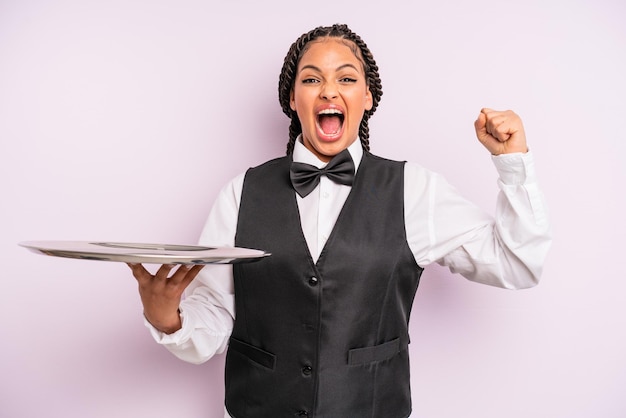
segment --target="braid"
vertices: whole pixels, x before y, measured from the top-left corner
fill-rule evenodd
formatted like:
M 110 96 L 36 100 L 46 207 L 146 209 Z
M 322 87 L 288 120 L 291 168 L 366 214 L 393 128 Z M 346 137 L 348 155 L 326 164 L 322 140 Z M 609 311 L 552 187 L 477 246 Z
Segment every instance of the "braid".
M 363 64 L 367 85 L 372 95 L 372 108 L 364 112 L 359 129 L 359 137 L 364 150 L 369 152 L 369 128 L 368 123 L 369 119 L 376 109 L 383 93 L 377 65 L 371 52 L 363 40 L 355 33 L 350 30 L 346 24 L 337 24 L 327 27 L 318 27 L 300 36 L 291 46 L 285 58 L 279 79 L 278 91 L 280 104 L 283 111 L 291 120 L 289 128 L 289 141 L 287 145 L 287 154 L 292 154 L 296 138 L 303 131 L 296 112 L 290 108 L 291 93 L 293 89 L 299 61 L 308 48 L 310 42 L 323 37 L 335 37 L 350 41 L 354 44 L 353 51 L 355 55 Z
M 290 155 L 293 151 L 295 145 L 295 141 L 298 136 L 302 131 L 301 124 L 296 114 L 295 116 L 291 117 L 291 122 L 289 128 L 289 141 L 287 145 L 287 155 Z

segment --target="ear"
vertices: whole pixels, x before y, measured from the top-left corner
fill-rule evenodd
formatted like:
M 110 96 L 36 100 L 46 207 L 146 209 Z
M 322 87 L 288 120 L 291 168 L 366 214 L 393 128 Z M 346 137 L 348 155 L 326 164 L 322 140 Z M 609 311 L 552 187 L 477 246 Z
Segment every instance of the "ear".
M 296 111 L 296 107 L 294 94 L 294 90 L 292 89 L 290 93 L 290 106 L 293 111 Z
M 365 104 L 365 109 L 369 111 L 370 110 L 372 109 L 373 105 L 373 97 L 371 92 L 369 86 L 366 87 Z

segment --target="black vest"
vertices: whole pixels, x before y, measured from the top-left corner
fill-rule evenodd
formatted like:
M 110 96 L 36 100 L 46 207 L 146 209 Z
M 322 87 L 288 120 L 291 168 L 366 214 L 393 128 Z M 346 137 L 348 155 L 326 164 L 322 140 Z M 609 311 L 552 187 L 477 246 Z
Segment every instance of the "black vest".
M 404 222 L 404 163 L 386 160 L 365 152 L 351 191 L 332 232 L 316 264 L 312 260 L 302 231 L 296 199 L 289 177 L 290 156 L 276 159 L 248 171 L 244 183 L 235 241 L 235 246 L 263 249 L 273 254 L 258 262 L 234 265 L 236 319 L 226 358 L 226 407 L 234 418 L 272 418 L 295 417 L 339 418 L 406 418 L 411 411 L 408 347 L 408 319 L 422 270 L 416 263 L 407 243 Z

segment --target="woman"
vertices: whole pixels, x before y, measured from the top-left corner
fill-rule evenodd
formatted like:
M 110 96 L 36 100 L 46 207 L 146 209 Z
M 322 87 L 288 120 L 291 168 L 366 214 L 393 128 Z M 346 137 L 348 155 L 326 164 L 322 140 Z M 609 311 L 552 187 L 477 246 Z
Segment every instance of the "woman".
M 541 194 L 535 184 L 532 155 L 528 151 L 522 122 L 514 112 L 482 109 L 475 124 L 476 136 L 492 155 L 500 176 L 500 192 L 495 220 L 464 199 L 439 176 L 415 164 L 387 160 L 370 154 L 368 122 L 383 95 L 376 64 L 366 44 L 344 24 L 316 28 L 300 37 L 288 50 L 279 81 L 279 99 L 284 112 L 292 119 L 286 157 L 276 158 L 237 177 L 222 190 L 208 219 L 200 240 L 202 245 L 260 248 L 273 254 L 260 262 L 206 268 L 162 266 L 153 276 L 140 265 L 130 265 L 138 283 L 147 323 L 156 340 L 183 360 L 200 363 L 228 348 L 226 367 L 226 414 L 236 418 L 298 416 L 407 418 L 411 411 L 408 348 L 408 319 L 422 269 L 435 261 L 477 282 L 507 288 L 524 288 L 536 285 L 550 241 L 549 228 Z

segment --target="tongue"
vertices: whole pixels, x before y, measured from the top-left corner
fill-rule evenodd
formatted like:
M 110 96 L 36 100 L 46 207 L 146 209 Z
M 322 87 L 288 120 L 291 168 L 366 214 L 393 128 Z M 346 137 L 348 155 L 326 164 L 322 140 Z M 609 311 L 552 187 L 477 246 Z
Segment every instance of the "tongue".
M 339 131 L 341 124 L 341 120 L 339 116 L 331 115 L 322 115 L 319 122 L 321 128 L 325 134 L 333 134 Z

